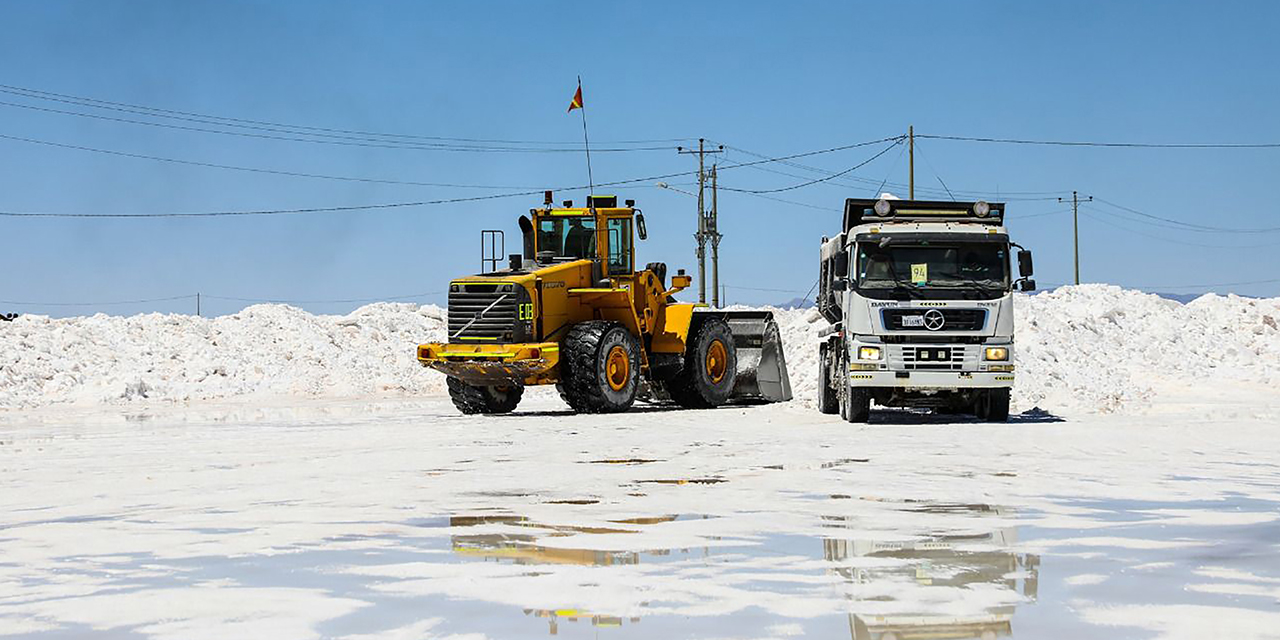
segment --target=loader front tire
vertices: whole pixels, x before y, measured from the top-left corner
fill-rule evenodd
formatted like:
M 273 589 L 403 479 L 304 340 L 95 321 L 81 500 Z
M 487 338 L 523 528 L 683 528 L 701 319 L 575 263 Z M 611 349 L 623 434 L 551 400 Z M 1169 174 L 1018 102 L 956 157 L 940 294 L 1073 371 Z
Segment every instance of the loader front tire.
M 581 413 L 609 413 L 625 411 L 631 407 L 637 395 L 641 362 L 639 341 L 620 323 L 608 321 L 588 321 L 573 325 L 566 337 L 561 351 L 562 382 L 557 386 L 564 401 L 575 411 Z
M 718 318 L 710 317 L 697 322 L 691 330 L 686 345 L 684 364 L 679 374 L 673 378 L 668 388 L 673 400 L 682 407 L 694 409 L 716 407 L 725 403 L 729 398 L 735 385 L 737 372 L 737 360 L 732 331 L 726 322 Z
M 515 409 L 522 397 L 523 387 L 519 385 L 501 386 L 482 386 L 472 385 L 454 377 L 447 377 L 447 385 L 450 397 L 454 405 L 461 413 L 469 415 L 509 413 Z

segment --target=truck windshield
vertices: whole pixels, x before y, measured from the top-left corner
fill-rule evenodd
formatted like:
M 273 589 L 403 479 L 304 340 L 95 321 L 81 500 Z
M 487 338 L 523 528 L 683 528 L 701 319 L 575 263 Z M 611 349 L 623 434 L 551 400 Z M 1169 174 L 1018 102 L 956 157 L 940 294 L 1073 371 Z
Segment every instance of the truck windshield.
M 979 288 L 983 290 L 1002 290 L 1007 288 L 1008 268 L 1008 247 L 1002 243 L 986 242 L 937 244 L 927 243 L 910 243 L 905 241 L 886 246 L 870 243 L 858 243 L 856 268 L 857 286 L 862 289 L 897 288 L 927 289 L 932 288 Z

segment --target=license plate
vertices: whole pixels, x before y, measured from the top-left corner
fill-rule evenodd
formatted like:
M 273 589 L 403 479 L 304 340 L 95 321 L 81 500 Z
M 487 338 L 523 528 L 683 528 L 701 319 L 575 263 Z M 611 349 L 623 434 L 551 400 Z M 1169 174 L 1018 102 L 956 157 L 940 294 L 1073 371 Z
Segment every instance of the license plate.
M 901 318 L 902 326 L 907 327 L 920 327 L 924 326 L 924 319 L 923 315 L 915 315 L 913 316 L 902 316 Z

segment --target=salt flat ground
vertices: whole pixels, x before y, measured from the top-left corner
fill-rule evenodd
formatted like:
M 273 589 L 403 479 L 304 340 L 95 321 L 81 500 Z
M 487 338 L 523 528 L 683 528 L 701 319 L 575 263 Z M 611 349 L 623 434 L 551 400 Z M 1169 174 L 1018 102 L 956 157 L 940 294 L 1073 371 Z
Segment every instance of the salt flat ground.
M 1216 402 L 1155 404 L 1141 415 L 1067 416 L 1033 413 L 999 426 L 879 411 L 868 426 L 851 426 L 797 404 L 698 411 L 641 409 L 621 416 L 577 416 L 544 393 L 533 393 L 513 416 L 464 418 L 444 399 L 205 404 L 182 408 L 47 410 L 0 414 L 0 635 L 37 637 L 258 638 L 536 638 L 545 636 L 619 638 L 913 637 L 1126 638 L 1280 638 L 1280 399 L 1241 388 Z

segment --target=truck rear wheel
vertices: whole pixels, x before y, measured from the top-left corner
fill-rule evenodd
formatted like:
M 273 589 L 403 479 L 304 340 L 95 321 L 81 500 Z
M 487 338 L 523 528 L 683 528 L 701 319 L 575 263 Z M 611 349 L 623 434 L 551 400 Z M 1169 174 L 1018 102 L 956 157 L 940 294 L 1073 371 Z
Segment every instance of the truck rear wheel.
M 576 324 L 570 329 L 562 348 L 562 383 L 558 386 L 563 400 L 574 410 L 581 413 L 605 413 L 626 411 L 634 402 L 639 385 L 640 347 L 636 338 L 621 324 L 609 321 L 589 321 Z
M 819 350 L 819 373 L 818 408 L 821 413 L 829 415 L 837 414 L 839 410 L 839 399 L 837 389 L 833 386 L 830 378 L 831 366 L 831 355 L 829 345 L 823 342 Z
M 851 423 L 869 423 L 869 417 L 871 398 L 871 394 L 868 389 L 853 387 L 848 387 L 846 392 L 840 399 L 840 412 L 845 421 Z
M 1010 404 L 1010 389 L 991 389 L 980 392 L 975 403 L 975 415 L 980 420 L 990 422 L 1004 422 L 1008 420 Z
M 461 413 L 469 415 L 509 413 L 515 409 L 522 397 L 523 387 L 519 385 L 501 386 L 482 386 L 472 385 L 454 377 L 447 377 L 447 385 L 450 397 L 454 405 Z
M 732 331 L 727 323 L 719 318 L 708 317 L 701 319 L 692 327 L 687 341 L 683 367 L 668 386 L 668 391 L 677 404 L 690 409 L 713 408 L 725 403 L 729 398 L 735 385 L 737 372 L 737 360 Z

